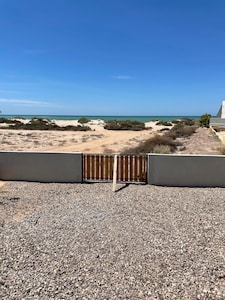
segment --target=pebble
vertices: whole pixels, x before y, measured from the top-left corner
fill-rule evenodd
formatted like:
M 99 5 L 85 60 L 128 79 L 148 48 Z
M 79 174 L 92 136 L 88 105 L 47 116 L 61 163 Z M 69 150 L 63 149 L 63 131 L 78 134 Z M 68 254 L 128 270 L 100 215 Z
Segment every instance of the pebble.
M 0 192 L 0 233 L 0 300 L 41 299 L 103 299 L 208 299 L 219 300 L 225 299 L 225 217 L 225 190 L 221 188 L 181 188 L 131 184 L 121 190 L 122 184 L 117 186 L 118 192 L 112 193 L 112 183 L 69 184 L 18 182 L 7 182 Z

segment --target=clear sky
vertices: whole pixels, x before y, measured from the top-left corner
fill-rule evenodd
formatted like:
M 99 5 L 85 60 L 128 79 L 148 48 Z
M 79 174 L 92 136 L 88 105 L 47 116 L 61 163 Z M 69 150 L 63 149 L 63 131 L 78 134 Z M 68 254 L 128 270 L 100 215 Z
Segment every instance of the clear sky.
M 23 0 L 0 0 L 0 109 L 3 114 L 62 114 L 85 115 L 199 115 L 206 113 L 216 114 L 225 96 L 225 0 L 219 0 Z

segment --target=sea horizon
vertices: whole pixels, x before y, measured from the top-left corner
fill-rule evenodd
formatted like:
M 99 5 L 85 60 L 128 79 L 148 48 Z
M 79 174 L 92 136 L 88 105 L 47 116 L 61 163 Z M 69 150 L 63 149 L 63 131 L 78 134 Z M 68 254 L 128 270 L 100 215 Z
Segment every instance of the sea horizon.
M 25 115 L 17 114 L 19 115 L 14 114 L 8 115 L 3 113 L 0 117 L 10 119 L 15 118 L 19 118 L 30 119 L 34 117 L 42 118 L 52 120 L 77 120 L 82 117 L 84 117 L 91 120 L 102 120 L 106 121 L 113 120 L 133 120 L 142 122 L 146 122 L 155 120 L 170 121 L 175 119 L 188 118 L 197 120 L 201 117 L 199 116 L 176 115 L 170 116 L 137 116 L 123 115 L 119 116 L 115 115 L 85 115 L 32 115 Z

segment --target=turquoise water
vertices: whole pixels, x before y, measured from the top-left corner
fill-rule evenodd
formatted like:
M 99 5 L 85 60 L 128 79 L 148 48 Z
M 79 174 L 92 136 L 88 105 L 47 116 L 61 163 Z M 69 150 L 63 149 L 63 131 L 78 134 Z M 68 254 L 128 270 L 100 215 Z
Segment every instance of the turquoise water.
M 146 122 L 154 120 L 170 121 L 171 120 L 183 118 L 199 119 L 201 117 L 199 116 L 100 116 L 72 115 L 16 115 L 1 115 L 1 117 L 4 117 L 9 119 L 12 118 L 18 117 L 22 117 L 26 119 L 32 119 L 30 118 L 35 117 L 46 118 L 52 120 L 77 120 L 82 117 L 85 117 L 91 120 L 99 120 L 97 119 L 106 120 L 134 120 L 142 122 Z

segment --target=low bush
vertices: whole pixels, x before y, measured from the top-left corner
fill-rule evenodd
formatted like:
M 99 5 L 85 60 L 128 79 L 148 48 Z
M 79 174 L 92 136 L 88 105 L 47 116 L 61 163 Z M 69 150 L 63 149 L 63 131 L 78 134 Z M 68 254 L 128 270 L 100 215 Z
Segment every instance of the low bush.
M 32 118 L 29 122 L 25 124 L 21 122 L 17 121 L 13 123 L 15 124 L 10 124 L 8 128 L 10 129 L 14 129 L 33 130 L 49 130 L 68 131 L 86 131 L 91 130 L 91 128 L 87 126 L 80 126 L 82 125 L 74 126 L 67 126 L 63 127 L 59 126 L 51 120 L 39 118 Z
M 92 129 L 88 126 L 81 126 L 79 125 L 77 126 L 68 125 L 64 127 L 60 127 L 63 128 L 60 130 L 67 131 L 89 131 Z
M 200 117 L 199 123 L 201 127 L 206 127 L 208 128 L 209 126 L 211 115 L 206 113 L 204 114 Z
M 83 125 L 91 121 L 89 119 L 85 117 L 81 117 L 78 121 L 78 123 L 82 124 Z
M 183 118 L 179 121 L 184 125 L 187 126 L 191 126 L 196 125 L 196 121 L 192 119 L 188 118 Z
M 176 142 L 172 139 L 168 137 L 156 135 L 156 136 L 153 137 L 143 142 L 142 142 L 137 146 L 133 148 L 125 149 L 124 154 L 141 154 L 152 153 L 155 151 L 159 151 L 160 147 L 162 152 L 163 149 L 166 150 L 166 153 L 174 153 L 178 145 L 180 145 L 180 143 Z
M 145 127 L 145 123 L 137 121 L 127 120 L 122 121 L 114 120 L 109 120 L 111 121 L 106 121 L 104 128 L 108 130 L 127 130 L 138 131 L 146 129 Z
M 3 117 L 0 118 L 0 123 L 13 124 L 18 122 L 20 121 L 5 118 Z
M 182 118 L 180 119 L 176 119 L 171 121 L 171 123 L 176 125 L 177 124 L 182 124 L 187 126 L 191 126 L 196 124 L 196 121 L 192 119 L 188 118 Z
M 174 126 L 170 131 L 165 133 L 165 137 L 166 136 L 173 139 L 184 137 L 183 138 L 191 136 L 192 134 L 196 132 L 196 127 L 194 126 L 186 126 L 181 123 L 179 123 L 175 125 Z
M 172 126 L 172 123 L 171 122 L 163 121 L 159 121 L 155 124 L 157 125 L 168 126 Z

